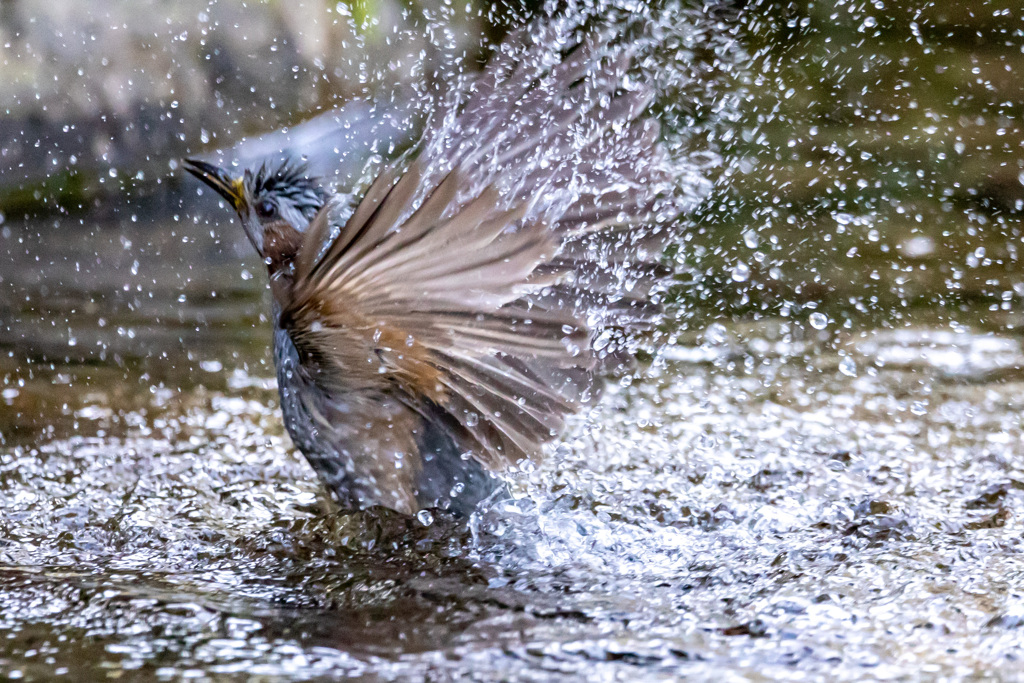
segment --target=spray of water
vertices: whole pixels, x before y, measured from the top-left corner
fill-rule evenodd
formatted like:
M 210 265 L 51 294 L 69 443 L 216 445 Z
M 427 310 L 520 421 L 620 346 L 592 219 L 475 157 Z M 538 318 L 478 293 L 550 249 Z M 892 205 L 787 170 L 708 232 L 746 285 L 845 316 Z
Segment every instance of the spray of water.
M 467 197 L 494 182 L 506 192 L 508 202 L 539 195 L 533 211 L 554 220 L 586 195 L 616 190 L 658 197 L 647 217 L 657 222 L 679 217 L 705 199 L 722 168 L 718 142 L 726 127 L 735 121 L 742 92 L 736 86 L 747 60 L 726 11 L 711 7 L 588 0 L 559 7 L 549 6 L 514 29 L 501 44 L 480 46 L 481 56 L 457 41 L 439 43 L 431 56 L 424 56 L 426 76 L 414 84 L 412 109 L 428 123 L 412 154 L 430 160 L 424 188 L 459 164 L 474 167 L 474 184 L 464 189 Z M 636 129 L 627 125 L 601 126 L 613 111 L 608 109 L 612 96 L 635 107 L 645 133 L 657 139 L 660 148 L 643 175 L 629 165 L 640 160 L 621 158 L 626 151 L 636 153 Z M 543 129 L 558 129 L 558 118 L 575 111 L 581 120 L 550 140 L 543 137 Z M 367 167 L 367 174 L 375 174 L 382 158 L 377 156 Z M 636 185 L 639 176 L 658 181 L 654 187 Z M 473 63 L 480 59 L 489 62 L 483 77 Z M 566 62 L 572 63 L 571 80 L 566 82 Z M 392 101 L 395 94 L 380 97 Z
M 529 204 L 522 223 L 543 220 L 559 238 L 562 261 L 575 265 L 576 286 L 562 288 L 556 295 L 570 299 L 598 333 L 595 345 L 609 355 L 625 340 L 611 332 L 599 332 L 620 322 L 609 310 L 630 294 L 642 298 L 654 295 L 669 282 L 651 263 L 665 265 L 665 247 L 679 246 L 693 229 L 690 214 L 731 171 L 720 152 L 721 141 L 731 139 L 743 90 L 740 86 L 748 60 L 735 34 L 737 17 L 715 6 L 590 0 L 545 6 L 535 17 L 521 17 L 504 42 L 468 50 L 466 41 L 436 27 L 459 23 L 443 15 L 428 33 L 434 37 L 433 51 L 421 54 L 421 77 L 410 92 L 384 89 L 380 100 L 390 103 L 405 96 L 412 103 L 396 115 L 406 127 L 418 126 L 423 132 L 403 157 L 423 164 L 421 192 L 410 213 L 451 169 L 462 168 L 468 181 L 447 213 L 452 215 L 489 185 L 499 189 L 507 206 Z M 392 147 L 368 161 L 360 188 L 376 176 L 394 155 Z M 552 293 L 539 284 L 522 289 L 530 304 L 542 304 Z M 351 193 L 348 212 L 361 194 L 358 189 Z M 475 63 L 488 63 L 482 74 Z
M 571 224 L 578 206 L 593 206 L 605 198 L 623 207 L 609 222 L 622 221 L 628 226 L 611 237 L 597 228 L 582 239 L 567 235 L 562 248 L 569 253 L 598 252 L 589 263 L 614 283 L 602 292 L 629 292 L 641 276 L 635 266 L 664 260 L 664 248 L 682 243 L 692 226 L 688 216 L 729 173 L 718 147 L 736 120 L 746 56 L 734 37 L 727 14 L 709 9 L 616 2 L 585 2 L 557 10 L 550 7 L 495 48 L 484 76 L 468 75 L 463 59 L 447 62 L 448 78 L 456 87 L 438 92 L 429 86 L 420 92 L 427 117 L 426 133 L 411 153 L 430 160 L 428 175 L 438 179 L 458 165 L 476 170 L 468 198 L 487 185 L 498 185 L 510 203 L 529 200 L 531 214 L 558 228 L 561 221 Z M 606 411 L 580 423 L 581 437 L 552 451 L 543 466 L 520 471 L 516 499 L 496 502 L 474 516 L 473 531 L 479 556 L 517 570 L 528 566 L 532 572 L 569 565 L 623 576 L 681 570 L 682 548 L 689 540 L 673 529 L 608 514 L 610 504 L 588 489 L 587 461 L 601 460 L 601 469 L 626 453 L 637 455 L 638 444 L 665 451 L 664 465 L 679 457 L 666 442 L 649 443 L 633 424 L 623 424 Z M 593 280 L 582 280 L 569 293 L 597 328 L 617 322 L 606 310 L 615 299 L 593 299 Z M 636 349 L 636 338 L 626 340 L 607 329 L 593 342 L 600 350 Z M 642 111 L 622 124 L 603 126 L 604 117 L 619 103 Z M 545 135 L 559 115 L 589 109 L 576 124 L 555 135 Z M 566 64 L 583 63 L 571 77 L 581 85 L 568 96 L 564 75 Z M 527 292 L 527 300 L 543 301 L 543 291 Z M 646 349 L 657 352 L 663 336 Z
M 190 170 L 239 207 L 271 207 L 262 212 L 239 211 L 246 232 L 269 267 L 275 300 L 275 349 L 285 422 L 290 434 L 347 509 L 379 504 L 413 512 L 464 495 L 475 502 L 482 495 L 475 486 L 446 479 L 450 466 L 424 466 L 422 474 L 388 474 L 388 486 L 376 483 L 402 463 L 373 446 L 375 437 L 359 432 L 380 417 L 380 404 L 364 417 L 352 417 L 360 396 L 400 397 L 396 408 L 413 424 L 424 422 L 425 443 L 433 443 L 435 429 L 453 450 L 492 470 L 527 461 L 563 431 L 566 417 L 595 403 L 604 372 L 631 373 L 637 338 L 661 322 L 660 296 L 672 272 L 662 261 L 666 249 L 682 232 L 678 219 L 708 194 L 715 139 L 698 140 L 692 130 L 663 138 L 659 112 L 680 119 L 679 99 L 696 111 L 687 84 L 707 75 L 674 67 L 698 62 L 693 37 L 676 35 L 698 20 L 677 6 L 654 10 L 600 3 L 548 11 L 509 33 L 477 76 L 460 78 L 461 60 L 449 63 L 451 87 L 430 106 L 423 135 L 409 153 L 381 169 L 347 221 L 334 213 L 335 203 L 288 166 L 249 172 L 235 185 L 222 170 L 190 161 Z M 403 337 L 408 348 L 392 359 L 354 332 L 365 317 Z M 276 237 L 275 208 L 302 241 L 297 253 Z M 315 400 L 331 411 L 319 427 L 299 404 Z M 290 370 L 292 362 L 316 367 L 317 382 L 300 378 Z M 339 444 L 358 444 L 358 458 Z

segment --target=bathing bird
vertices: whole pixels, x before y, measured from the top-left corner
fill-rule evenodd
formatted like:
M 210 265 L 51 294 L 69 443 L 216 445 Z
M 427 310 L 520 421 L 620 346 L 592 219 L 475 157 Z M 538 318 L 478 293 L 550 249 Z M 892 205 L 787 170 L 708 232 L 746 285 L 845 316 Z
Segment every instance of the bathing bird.
M 344 510 L 384 506 L 410 515 L 432 507 L 465 516 L 484 498 L 504 489 L 502 474 L 544 454 L 545 446 L 564 433 L 567 418 L 593 405 L 609 372 L 628 372 L 636 342 L 661 316 L 660 293 L 671 271 L 661 263 L 679 208 L 674 198 L 676 183 L 651 107 L 654 88 L 629 74 L 637 59 L 632 47 L 614 36 L 564 28 L 532 26 L 511 33 L 476 77 L 462 82 L 435 108 L 413 150 L 380 166 L 363 191 L 347 198 L 294 160 L 237 170 L 189 158 L 185 168 L 220 194 L 237 213 L 248 239 L 266 264 L 272 296 L 273 351 L 284 422 L 291 439 Z

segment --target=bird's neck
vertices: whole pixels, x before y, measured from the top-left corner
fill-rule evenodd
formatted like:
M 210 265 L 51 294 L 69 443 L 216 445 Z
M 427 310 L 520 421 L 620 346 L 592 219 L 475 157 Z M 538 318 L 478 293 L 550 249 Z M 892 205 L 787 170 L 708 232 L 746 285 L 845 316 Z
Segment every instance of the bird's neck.
M 286 221 L 280 220 L 267 225 L 264 230 L 262 252 L 272 278 L 279 272 L 290 267 L 302 244 L 303 239 L 301 234 L 291 225 Z
M 293 266 L 290 262 L 275 269 L 272 265 L 268 265 L 269 276 L 269 282 L 273 298 L 275 326 L 280 326 L 280 313 L 291 302 L 293 294 L 294 272 Z

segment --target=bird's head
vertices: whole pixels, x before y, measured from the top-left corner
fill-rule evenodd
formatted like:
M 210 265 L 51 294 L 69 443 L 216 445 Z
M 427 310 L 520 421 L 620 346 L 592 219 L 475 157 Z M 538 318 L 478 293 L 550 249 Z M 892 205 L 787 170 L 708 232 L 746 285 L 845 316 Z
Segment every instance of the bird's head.
M 320 209 L 327 203 L 328 195 L 320 179 L 309 176 L 304 165 L 288 161 L 276 166 L 264 165 L 254 172 L 247 169 L 240 174 L 234 174 L 226 169 L 195 159 L 186 159 L 185 168 L 216 191 L 229 202 L 238 214 L 248 237 L 273 274 L 289 263 L 297 252 L 302 240 L 302 234 Z

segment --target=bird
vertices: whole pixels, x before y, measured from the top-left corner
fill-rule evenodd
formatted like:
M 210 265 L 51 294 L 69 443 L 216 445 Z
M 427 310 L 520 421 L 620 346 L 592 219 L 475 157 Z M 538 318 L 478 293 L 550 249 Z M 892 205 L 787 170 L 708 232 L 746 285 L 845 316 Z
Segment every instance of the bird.
M 342 510 L 355 511 L 381 506 L 409 515 L 433 509 L 465 517 L 489 496 L 503 495 L 505 473 L 544 455 L 545 448 L 565 433 L 567 420 L 597 402 L 610 371 L 629 372 L 637 342 L 662 320 L 664 291 L 673 271 L 662 257 L 679 210 L 677 183 L 652 107 L 654 87 L 629 75 L 637 57 L 635 47 L 613 34 L 553 23 L 528 25 L 510 33 L 479 74 L 434 108 L 414 149 L 380 167 L 361 195 L 346 197 L 292 158 L 238 171 L 191 157 L 184 167 L 224 198 L 237 214 L 246 235 L 266 265 L 272 297 L 273 348 L 283 421 L 292 439 Z

